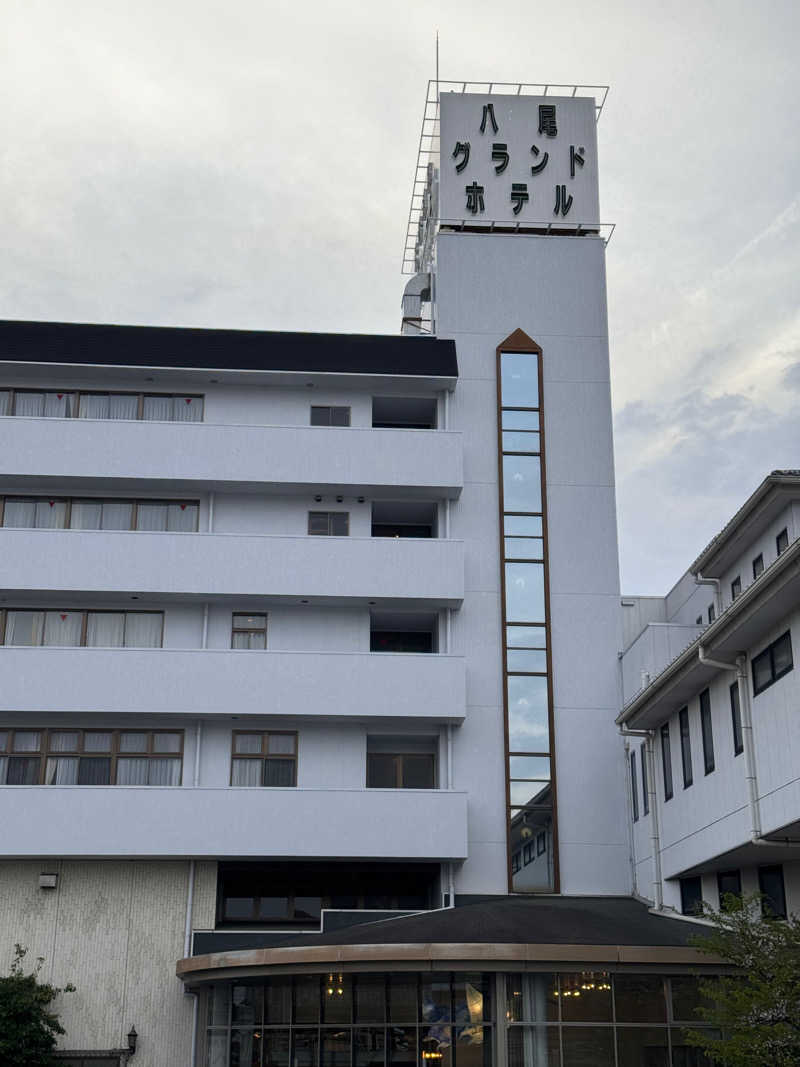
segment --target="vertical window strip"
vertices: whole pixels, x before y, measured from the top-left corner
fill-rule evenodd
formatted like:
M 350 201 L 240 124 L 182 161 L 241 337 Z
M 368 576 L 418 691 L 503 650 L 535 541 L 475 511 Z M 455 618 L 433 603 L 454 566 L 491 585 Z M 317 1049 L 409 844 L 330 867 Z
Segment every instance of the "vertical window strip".
M 504 704 L 506 717 L 509 890 L 516 892 L 558 892 L 557 839 L 555 829 L 555 783 L 551 759 L 553 724 L 552 685 L 548 604 L 545 453 L 541 398 L 542 390 L 541 349 L 530 341 L 526 345 L 506 344 L 497 348 L 498 438 L 500 513 L 501 580 L 503 609 Z M 524 769 L 537 760 L 545 760 L 549 769 L 545 781 Z M 529 850 L 532 862 L 520 862 L 526 843 L 537 840 L 536 856 Z
M 112 785 L 177 786 L 181 785 L 184 739 L 183 730 L 149 730 L 142 731 L 74 728 L 17 728 L 0 731 L 0 785 Z
M 136 421 L 157 419 L 161 421 L 200 422 L 204 417 L 204 396 L 193 394 L 150 394 L 123 392 L 115 393 L 92 391 L 76 391 L 48 389 L 14 389 L 0 392 L 0 415 L 10 415 L 22 417 L 71 418 Z

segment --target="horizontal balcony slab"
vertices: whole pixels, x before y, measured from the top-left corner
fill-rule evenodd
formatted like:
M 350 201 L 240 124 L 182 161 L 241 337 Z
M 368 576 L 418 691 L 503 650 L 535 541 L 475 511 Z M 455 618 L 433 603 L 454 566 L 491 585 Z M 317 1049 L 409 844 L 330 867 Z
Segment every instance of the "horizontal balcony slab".
M 203 489 L 268 492 L 348 491 L 380 496 L 425 498 L 458 497 L 463 486 L 463 449 L 461 433 L 436 430 L 405 430 L 346 427 L 272 426 L 8 417 L 0 419 L 0 477 L 6 485 L 25 487 L 35 481 L 42 489 L 85 488 L 116 482 L 134 488 L 188 492 Z
M 158 714 L 204 716 L 249 716 L 354 721 L 411 720 L 433 723 L 463 723 L 466 708 L 464 659 L 437 654 L 391 653 L 283 652 L 275 651 L 0 647 L 0 712 L 48 713 Z
M 431 608 L 460 606 L 464 595 L 464 542 L 439 539 L 371 538 L 305 536 L 297 537 L 197 533 L 193 534 L 105 531 L 0 529 L 0 585 L 9 603 L 14 594 L 41 593 L 51 598 L 66 594 L 133 595 L 148 597 L 231 597 L 239 600 L 254 597 L 295 602 L 305 598 L 318 602 L 413 601 Z
M 434 790 L 349 790 L 95 786 L 37 786 L 33 787 L 0 787 L 4 829 L 0 850 L 2 857 L 187 857 L 204 858 L 227 857 L 257 858 L 459 860 L 467 857 L 467 794 Z

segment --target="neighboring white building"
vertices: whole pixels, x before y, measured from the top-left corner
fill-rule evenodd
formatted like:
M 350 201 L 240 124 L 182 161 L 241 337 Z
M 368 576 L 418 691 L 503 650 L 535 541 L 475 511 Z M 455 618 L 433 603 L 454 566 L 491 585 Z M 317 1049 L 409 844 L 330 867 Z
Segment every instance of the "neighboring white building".
M 772 471 L 664 598 L 622 598 L 626 648 L 621 660 L 625 707 L 618 721 L 624 728 L 649 731 L 646 739 L 629 738 L 636 892 L 690 915 L 701 899 L 716 909 L 725 893 L 764 892 L 778 915 L 800 910 L 800 726 L 797 719 L 800 685 L 793 671 L 800 621 L 800 471 Z
M 695 992 L 686 970 L 709 964 L 687 945 L 692 923 L 651 913 L 632 893 L 649 896 L 640 850 L 632 863 L 625 758 L 618 732 L 620 612 L 606 306 L 605 233 L 598 216 L 596 120 L 601 102 L 575 91 L 443 92 L 433 111 L 444 150 L 420 161 L 413 277 L 404 296 L 404 333 L 433 329 L 434 336 L 381 337 L 17 322 L 0 323 L 0 958 L 18 941 L 46 959 L 44 978 L 79 989 L 60 1003 L 67 1063 L 111 1067 L 129 1059 L 128 1032 L 137 1029 L 136 1067 L 418 1067 L 564 1067 L 691 1063 L 680 1024 L 693 1020 Z

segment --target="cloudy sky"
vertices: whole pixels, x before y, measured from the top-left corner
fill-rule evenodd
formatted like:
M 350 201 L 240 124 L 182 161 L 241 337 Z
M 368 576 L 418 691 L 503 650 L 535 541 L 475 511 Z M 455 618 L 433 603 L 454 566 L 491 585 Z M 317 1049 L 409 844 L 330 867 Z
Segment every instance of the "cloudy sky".
M 623 588 L 630 592 L 663 593 L 770 469 L 800 465 L 800 140 L 798 133 L 800 4 L 793 0 L 603 0 L 566 0 L 548 5 L 506 0 L 339 0 L 335 3 L 257 0 L 0 0 L 0 317 L 311 330 L 397 332 L 402 281 L 399 270 L 426 81 L 433 75 L 434 30 L 441 32 L 441 78 L 610 84 L 612 88 L 600 125 L 602 219 L 618 223 L 607 257 Z

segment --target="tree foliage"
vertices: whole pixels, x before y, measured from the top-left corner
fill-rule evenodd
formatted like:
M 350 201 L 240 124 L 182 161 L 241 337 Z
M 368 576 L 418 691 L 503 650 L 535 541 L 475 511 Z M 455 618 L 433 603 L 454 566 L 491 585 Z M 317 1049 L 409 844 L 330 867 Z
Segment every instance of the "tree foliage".
M 24 974 L 23 962 L 28 950 L 17 943 L 9 975 L 0 976 L 0 1063 L 5 1067 L 57 1067 L 58 1062 L 53 1055 L 58 1035 L 65 1033 L 56 1013 L 50 1010 L 50 1005 L 62 992 L 73 992 L 75 987 L 69 984 L 62 989 L 38 981 L 44 959 L 40 956 L 32 973 Z
M 796 1067 L 800 1062 L 800 919 L 794 915 L 783 921 L 762 917 L 762 895 L 756 894 L 742 898 L 726 894 L 721 912 L 704 909 L 704 915 L 712 924 L 709 933 L 693 937 L 691 943 L 703 953 L 720 957 L 736 967 L 738 973 L 701 979 L 700 989 L 705 1001 L 698 1009 L 698 1016 L 716 1029 L 716 1034 L 695 1030 L 688 1031 L 687 1040 L 694 1046 L 703 1049 L 710 1061 L 729 1067 Z

